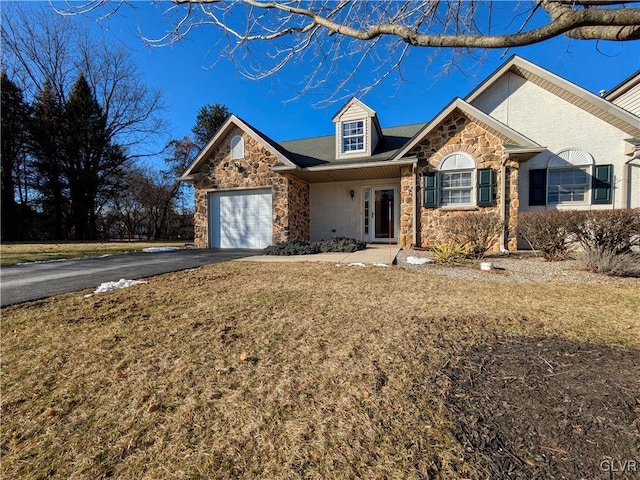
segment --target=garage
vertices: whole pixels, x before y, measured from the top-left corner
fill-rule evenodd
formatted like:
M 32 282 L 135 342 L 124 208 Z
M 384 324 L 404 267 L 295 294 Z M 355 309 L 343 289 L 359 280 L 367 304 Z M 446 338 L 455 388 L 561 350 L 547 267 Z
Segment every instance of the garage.
M 211 192 L 209 200 L 210 224 L 210 248 L 241 248 L 258 249 L 268 247 L 272 242 L 272 194 L 270 189 L 222 192 Z

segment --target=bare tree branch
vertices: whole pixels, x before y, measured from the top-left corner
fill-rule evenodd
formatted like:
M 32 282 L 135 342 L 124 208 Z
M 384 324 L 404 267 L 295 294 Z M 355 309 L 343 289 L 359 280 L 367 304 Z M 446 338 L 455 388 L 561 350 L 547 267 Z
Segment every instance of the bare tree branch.
M 399 75 L 402 62 L 410 52 L 422 47 L 432 56 L 436 50 L 447 49 L 453 65 L 460 56 L 481 55 L 489 49 L 506 49 L 541 43 L 560 36 L 581 40 L 594 39 L 599 40 L 628 41 L 640 39 L 640 8 L 634 8 L 638 1 L 567 0 L 535 0 L 516 2 L 497 2 L 473 0 L 376 1 L 316 0 L 173 0 L 170 8 L 158 2 L 170 22 L 170 28 L 159 38 L 144 38 L 152 46 L 162 46 L 181 41 L 196 28 L 214 28 L 223 34 L 222 42 L 214 51 L 214 58 L 230 58 L 243 75 L 252 79 L 262 79 L 273 75 L 296 61 L 315 66 L 305 79 L 300 79 L 300 92 L 307 93 L 320 85 L 335 93 L 350 82 L 357 82 L 359 72 L 375 70 L 379 75 L 373 79 L 367 74 L 369 84 L 358 91 L 364 93 L 394 73 Z M 93 13 L 102 18 L 126 2 L 89 1 L 79 4 L 69 1 L 63 13 Z M 527 18 L 519 27 L 509 20 L 523 15 Z M 499 17 L 502 22 L 506 18 L 507 25 L 497 23 Z

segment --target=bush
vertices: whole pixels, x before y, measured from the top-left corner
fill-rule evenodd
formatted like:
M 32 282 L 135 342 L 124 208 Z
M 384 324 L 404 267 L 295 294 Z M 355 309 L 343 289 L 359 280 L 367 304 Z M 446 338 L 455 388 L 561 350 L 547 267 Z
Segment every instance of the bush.
M 437 243 L 431 249 L 433 254 L 434 260 L 439 263 L 452 264 L 462 264 L 465 258 L 467 249 L 464 244 L 453 241 L 447 241 L 443 242 Z
M 631 276 L 636 277 L 640 276 L 640 256 L 632 253 L 614 253 L 610 250 L 599 247 L 591 247 L 584 251 L 582 255 L 584 265 L 587 270 L 608 275 L 621 276 Z
M 567 258 L 571 249 L 571 245 L 575 238 L 574 234 L 576 218 L 577 218 L 576 212 L 572 212 L 552 210 L 521 213 L 518 218 L 518 232 L 530 246 L 532 249 L 540 251 L 545 259 L 549 261 L 558 261 Z
M 580 243 L 584 251 L 583 259 L 586 269 L 600 273 L 624 276 L 636 276 L 639 271 L 637 256 L 632 254 L 632 247 L 638 245 L 640 241 L 640 209 L 624 209 L 620 210 L 605 210 L 582 212 L 577 213 L 574 229 L 576 241 Z
M 585 250 L 597 250 L 617 254 L 630 252 L 632 247 L 640 244 L 640 209 L 623 209 L 619 210 L 604 210 L 581 212 L 576 212 L 576 219 L 573 230 L 577 240 Z
M 314 243 L 318 244 L 321 252 L 344 252 L 349 253 L 365 249 L 366 247 L 366 243 L 352 238 L 342 237 L 334 237 L 327 240 L 323 240 Z
M 281 243 L 267 247 L 264 251 L 265 255 L 283 256 L 294 255 L 305 255 L 332 252 L 338 252 L 349 253 L 365 249 L 366 243 L 355 239 L 343 237 L 334 237 L 327 240 L 323 240 L 316 242 L 310 242 L 299 240 L 295 240 Z
M 495 244 L 503 230 L 503 224 L 499 216 L 492 214 L 486 214 L 474 213 L 450 217 L 446 222 L 444 228 L 444 233 L 447 238 L 456 243 L 463 244 L 466 248 L 466 254 L 471 257 L 477 259 L 482 258 L 491 247 Z
M 300 240 L 292 240 L 294 241 L 284 242 L 264 248 L 264 254 L 267 255 L 281 256 L 300 255 L 304 255 L 320 253 L 320 248 L 316 243 L 312 243 Z

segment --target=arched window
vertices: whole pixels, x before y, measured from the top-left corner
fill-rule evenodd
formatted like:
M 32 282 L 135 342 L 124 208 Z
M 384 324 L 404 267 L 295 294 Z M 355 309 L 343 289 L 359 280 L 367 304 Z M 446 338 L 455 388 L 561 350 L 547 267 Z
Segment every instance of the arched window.
M 231 140 L 230 144 L 231 150 L 231 160 L 241 159 L 245 158 L 244 157 L 244 141 L 243 137 L 239 135 L 235 135 Z
M 587 203 L 589 198 L 588 195 L 590 184 L 590 174 L 594 161 L 591 155 L 584 151 L 574 148 L 563 150 L 549 158 L 547 177 L 547 203 L 552 204 L 575 203 Z
M 442 161 L 439 168 L 440 174 L 439 205 L 443 207 L 452 206 L 470 206 L 474 205 L 474 185 L 476 164 L 474 160 L 469 154 L 457 152 L 446 156 Z

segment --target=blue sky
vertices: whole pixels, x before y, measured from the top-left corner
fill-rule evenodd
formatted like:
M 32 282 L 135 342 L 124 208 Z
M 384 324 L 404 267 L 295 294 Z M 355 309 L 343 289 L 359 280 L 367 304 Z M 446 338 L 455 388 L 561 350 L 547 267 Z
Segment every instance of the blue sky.
M 199 109 L 204 104 L 224 103 L 234 113 L 277 141 L 329 134 L 333 131 L 332 117 L 342 104 L 337 103 L 324 108 L 314 106 L 320 99 L 311 95 L 294 99 L 298 80 L 310 69 L 309 65 L 293 65 L 283 74 L 263 81 L 250 81 L 240 75 L 228 59 L 222 58 L 209 69 L 216 52 L 212 47 L 221 35 L 212 27 L 195 31 L 179 43 L 172 46 L 153 48 L 141 42 L 139 31 L 151 37 L 161 34 L 163 17 L 159 9 L 146 2 L 134 2 L 135 9 L 121 9 L 118 14 L 98 23 L 97 27 L 128 46 L 150 85 L 161 88 L 167 105 L 166 116 L 171 129 L 170 136 L 176 139 L 190 133 Z M 438 61 L 426 67 L 426 57 L 433 52 L 415 47 L 404 67 L 405 81 L 400 83 L 395 79 L 390 79 L 361 99 L 376 111 L 383 127 L 428 121 L 456 96 L 463 97 L 512 54 L 518 54 L 593 92 L 611 88 L 640 67 L 640 41 L 620 43 L 569 40 L 560 38 L 534 46 L 512 49 L 502 58 L 503 50 L 491 51 L 482 62 L 468 61 L 458 69 L 453 69 L 449 75 L 442 75 Z M 503 2 L 506 13 L 510 2 Z

